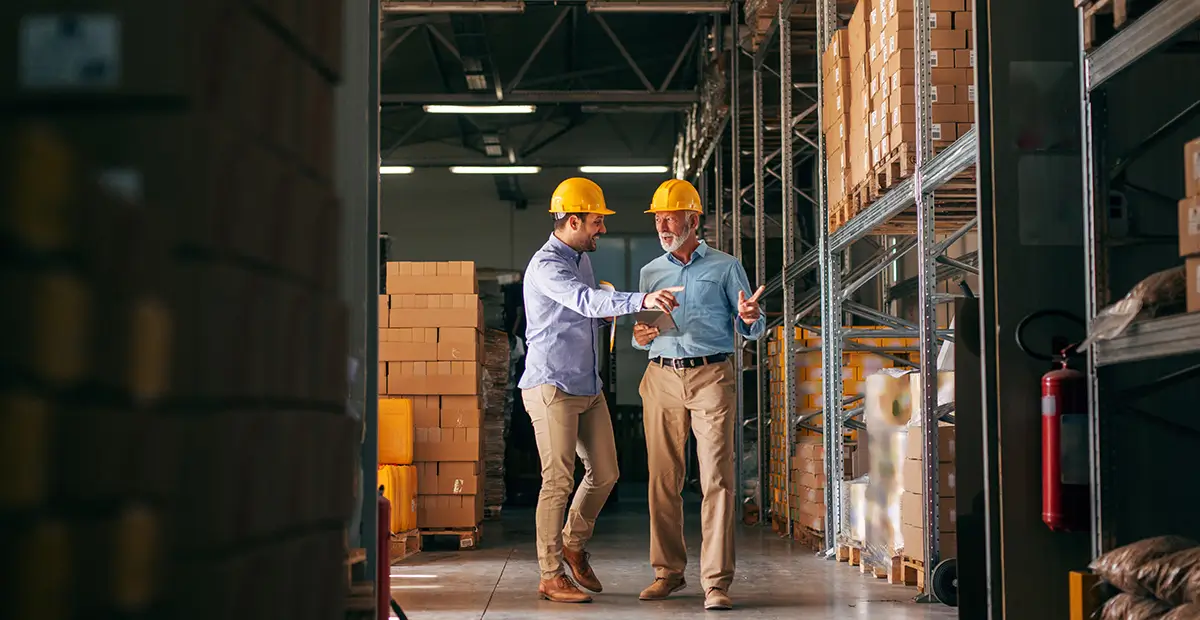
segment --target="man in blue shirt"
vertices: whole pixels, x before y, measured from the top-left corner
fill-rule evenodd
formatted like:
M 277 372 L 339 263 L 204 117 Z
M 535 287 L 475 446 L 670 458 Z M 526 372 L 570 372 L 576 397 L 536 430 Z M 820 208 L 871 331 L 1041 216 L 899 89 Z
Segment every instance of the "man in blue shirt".
M 594 522 L 619 476 L 614 434 L 597 367 L 597 330 L 602 320 L 651 308 L 669 311 L 677 306 L 673 288 L 646 294 L 599 290 L 587 253 L 597 250 L 596 239 L 605 232 L 604 217 L 614 212 L 607 208 L 600 187 L 588 179 L 571 178 L 559 185 L 552 198 L 550 211 L 555 217 L 554 233 L 532 258 L 525 273 L 524 294 L 527 348 L 526 367 L 518 385 L 533 426 L 542 467 L 542 482 L 536 514 L 537 551 L 541 573 L 538 595 L 550 601 L 570 603 L 590 602 L 591 598 L 567 578 L 561 565 L 565 562 L 580 585 L 596 593 L 603 590 L 584 549 L 593 532 Z M 584 462 L 585 474 L 564 525 L 564 510 L 574 484 L 576 453 Z
M 736 375 L 732 359 L 735 332 L 756 341 L 766 330 L 758 300 L 763 287 L 748 296 L 749 281 L 738 259 L 710 247 L 698 239 L 699 221 L 703 210 L 697 190 L 684 180 L 671 180 L 662 184 L 654 195 L 651 208 L 664 254 L 641 269 L 640 286 L 642 291 L 670 287 L 683 287 L 679 308 L 672 312 L 675 327 L 660 332 L 659 328 L 637 323 L 634 328 L 634 347 L 649 351 L 650 361 L 639 390 L 643 400 L 643 414 L 649 466 L 649 504 L 651 527 L 650 557 L 656 580 L 640 594 L 641 600 L 660 600 L 685 587 L 686 548 L 682 528 L 682 491 L 686 469 L 685 450 L 689 428 L 695 437 L 703 495 L 702 516 L 701 576 L 706 609 L 732 609 L 728 592 L 734 573 L 735 462 Z

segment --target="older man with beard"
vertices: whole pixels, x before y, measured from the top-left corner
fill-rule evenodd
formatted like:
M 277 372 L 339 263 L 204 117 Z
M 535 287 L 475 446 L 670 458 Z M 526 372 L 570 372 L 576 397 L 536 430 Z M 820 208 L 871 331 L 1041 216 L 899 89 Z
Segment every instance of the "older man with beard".
M 672 314 L 676 327 L 660 334 L 659 328 L 639 323 L 634 326 L 634 347 L 649 351 L 650 361 L 640 386 L 649 465 L 650 557 L 656 580 L 640 594 L 641 600 L 660 600 L 685 587 L 686 548 L 683 534 L 682 493 L 686 469 L 685 450 L 689 428 L 695 437 L 703 496 L 702 510 L 701 583 L 705 593 L 705 609 L 732 609 L 728 591 L 734 575 L 735 454 L 736 376 L 732 358 L 735 332 L 755 341 L 765 333 L 765 324 L 758 301 L 764 287 L 748 296 L 749 283 L 745 270 L 736 258 L 706 245 L 697 235 L 703 210 L 697 190 L 684 180 L 671 180 L 662 184 L 653 196 L 651 209 L 665 254 L 641 268 L 640 289 L 644 291 L 683 286 L 678 307 Z

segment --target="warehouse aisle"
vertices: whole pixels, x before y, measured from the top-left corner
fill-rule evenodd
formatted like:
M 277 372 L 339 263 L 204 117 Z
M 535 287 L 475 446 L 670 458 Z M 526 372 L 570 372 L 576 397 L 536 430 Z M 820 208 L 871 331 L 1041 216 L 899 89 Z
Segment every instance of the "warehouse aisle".
M 536 594 L 538 569 L 533 546 L 533 510 L 507 511 L 501 523 L 486 523 L 482 549 L 472 552 L 423 552 L 392 568 L 393 595 L 412 620 L 535 620 L 539 618 L 603 618 L 607 620 L 690 618 L 704 613 L 696 563 L 690 560 L 687 574 L 688 588 L 666 601 L 649 603 L 637 600 L 638 593 L 653 579 L 647 558 L 648 530 L 644 492 L 634 488 L 623 494 L 618 508 L 607 508 L 597 523 L 597 533 L 591 548 L 593 565 L 606 590 L 595 597 L 595 602 L 585 605 L 563 605 L 538 600 Z M 737 608 L 731 612 L 707 612 L 725 617 L 752 617 L 760 619 L 842 620 L 852 618 L 885 618 L 892 620 L 957 618 L 953 609 L 939 605 L 919 605 L 908 602 L 917 590 L 869 579 L 847 565 L 818 559 L 805 549 L 776 538 L 769 530 L 744 528 L 739 534 L 737 579 L 731 591 Z M 686 508 L 690 559 L 698 557 L 699 539 L 697 499 Z

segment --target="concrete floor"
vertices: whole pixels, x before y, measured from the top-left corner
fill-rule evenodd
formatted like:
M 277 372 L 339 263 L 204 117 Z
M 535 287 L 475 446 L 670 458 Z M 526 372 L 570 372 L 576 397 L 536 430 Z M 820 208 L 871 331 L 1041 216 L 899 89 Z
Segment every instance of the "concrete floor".
M 737 577 L 730 593 L 736 603 L 734 612 L 703 612 L 697 562 L 700 539 L 698 500 L 688 501 L 685 524 L 689 545 L 688 587 L 664 602 L 640 602 L 636 595 L 653 579 L 647 556 L 648 540 L 647 509 L 643 495 L 623 492 L 621 503 L 602 512 L 590 549 L 593 567 L 606 588 L 590 605 L 562 605 L 537 599 L 538 570 L 533 541 L 533 515 L 531 510 L 506 511 L 501 522 L 486 522 L 481 549 L 468 552 L 426 550 L 392 568 L 392 595 L 412 620 L 515 620 L 601 618 L 607 620 L 688 618 L 711 614 L 762 619 L 844 620 L 854 618 L 898 620 L 957 618 L 953 608 L 911 603 L 917 589 L 894 585 L 861 575 L 855 567 L 816 558 L 810 551 L 773 535 L 768 528 L 743 528 L 739 531 Z

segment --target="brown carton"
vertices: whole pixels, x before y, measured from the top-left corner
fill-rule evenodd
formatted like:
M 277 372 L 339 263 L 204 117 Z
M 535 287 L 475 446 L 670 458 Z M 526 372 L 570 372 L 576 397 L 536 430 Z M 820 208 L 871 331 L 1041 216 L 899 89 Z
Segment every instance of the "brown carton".
M 482 304 L 478 295 L 470 294 L 397 294 L 390 297 L 390 327 L 482 327 Z
M 418 474 L 418 495 L 473 495 L 479 492 L 480 487 L 479 480 L 481 473 L 479 460 L 471 462 L 415 462 Z
M 921 493 L 913 493 L 906 490 L 901 497 L 901 523 L 919 528 L 923 527 L 925 505 Z M 939 498 L 939 518 L 938 529 L 942 534 L 956 532 L 956 500 L 952 498 Z
M 930 33 L 930 46 L 932 51 L 947 50 L 941 55 L 949 57 L 942 64 L 946 66 L 952 66 L 953 50 L 966 49 L 967 35 L 965 31 L 953 30 L 935 30 Z M 887 38 L 887 54 L 895 54 L 902 50 L 915 50 L 915 30 L 894 30 L 888 27 Z M 931 57 L 931 64 L 936 65 Z
M 966 0 L 930 0 L 930 11 L 964 11 L 966 7 Z M 889 14 L 894 15 L 898 12 L 903 11 L 914 11 L 914 0 L 887 0 L 887 7 Z
M 453 429 L 433 428 L 414 428 L 414 461 L 419 462 L 446 461 L 468 462 L 482 460 L 482 445 L 480 439 L 480 428 L 457 428 Z
M 925 545 L 921 526 L 914 526 L 905 524 L 901 526 L 901 532 L 904 543 L 904 556 L 917 561 L 924 561 L 925 555 Z M 942 533 L 939 537 L 939 554 L 942 559 L 956 557 L 957 553 L 957 539 L 955 533 Z
M 925 469 L 923 461 L 912 459 L 906 459 L 902 466 L 902 487 L 907 492 L 921 492 L 924 487 Z M 938 497 L 954 497 L 956 493 L 956 486 L 955 467 L 949 463 L 940 463 L 938 469 L 939 480 L 938 487 Z
M 483 344 L 482 333 L 474 328 L 444 328 L 438 329 L 437 355 L 436 359 L 446 361 L 471 361 L 482 360 L 482 348 Z
M 1191 197 L 1200 196 L 1200 138 L 1197 138 L 1185 144 L 1184 157 L 1185 197 Z
M 388 262 L 387 267 L 387 293 L 392 294 L 445 294 L 449 293 L 472 294 L 479 292 L 474 262 Z
M 380 337 L 378 357 L 380 361 L 390 362 L 438 360 L 438 328 L 388 328 L 380 330 Z
M 954 66 L 957 68 L 974 68 L 975 52 L 974 50 L 955 50 Z
M 955 103 L 964 104 L 975 104 L 975 85 L 971 84 L 971 85 L 954 85 L 955 93 Z
M 425 361 L 388 362 L 388 394 L 479 394 L 481 389 L 481 367 L 479 362 Z
M 893 125 L 891 129 L 891 143 L 895 146 L 905 143 L 915 145 L 918 140 L 917 130 L 915 123 L 902 123 L 898 125 Z M 946 142 L 955 140 L 959 135 L 956 123 L 932 123 L 930 127 L 931 137 L 935 142 Z M 909 153 L 914 154 L 915 150 Z
M 402 397 L 411 400 L 413 404 L 413 422 L 414 428 L 435 428 L 440 426 L 440 415 L 439 396 L 424 395 L 403 395 Z
M 1188 312 L 1200 312 L 1200 257 L 1189 257 L 1185 262 L 1185 277 L 1187 281 L 1187 308 Z
M 378 316 L 378 328 L 389 328 L 390 297 L 386 295 L 379 295 Z
M 1179 249 L 1180 256 L 1188 256 L 1200 254 L 1200 195 L 1181 200 L 1178 204 L 1179 209 L 1178 213 Z
M 899 11 L 894 14 L 888 15 L 885 19 L 884 25 L 897 30 L 914 30 L 914 11 Z M 930 14 L 930 29 L 937 30 L 952 29 L 954 25 L 953 16 L 953 12 L 941 11 L 932 11 Z
M 419 528 L 426 529 L 449 528 L 469 528 L 476 527 L 482 521 L 483 513 L 483 494 L 474 495 L 430 495 L 418 496 L 418 510 L 417 519 Z
M 973 11 L 967 10 L 968 11 L 953 12 L 953 25 L 954 29 L 964 31 L 973 30 Z

